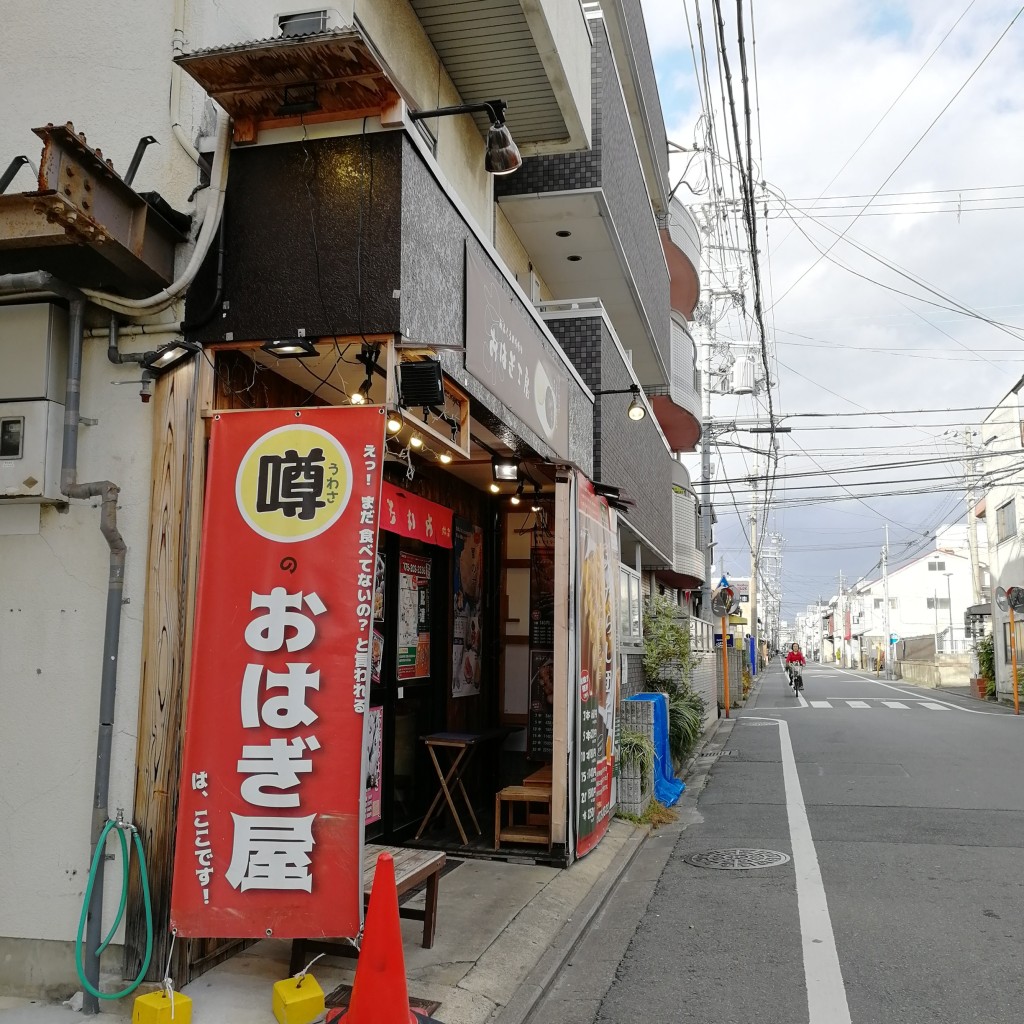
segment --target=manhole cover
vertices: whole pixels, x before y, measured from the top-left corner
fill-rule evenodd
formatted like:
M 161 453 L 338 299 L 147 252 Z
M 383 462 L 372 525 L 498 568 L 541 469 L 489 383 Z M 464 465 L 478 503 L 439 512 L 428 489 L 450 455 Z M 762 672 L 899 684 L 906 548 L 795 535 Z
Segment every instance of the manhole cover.
M 707 851 L 688 855 L 684 858 L 690 864 L 700 867 L 727 870 L 745 870 L 778 866 L 789 862 L 791 858 L 785 853 L 763 849 L 734 848 Z

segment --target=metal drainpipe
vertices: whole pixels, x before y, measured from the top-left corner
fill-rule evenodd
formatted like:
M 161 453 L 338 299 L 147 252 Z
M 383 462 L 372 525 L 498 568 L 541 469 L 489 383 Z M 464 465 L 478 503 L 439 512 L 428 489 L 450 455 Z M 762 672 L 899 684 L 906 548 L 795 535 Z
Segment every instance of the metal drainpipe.
M 101 497 L 100 528 L 110 550 L 100 691 L 100 700 L 91 831 L 91 855 L 95 855 L 96 842 L 109 817 L 108 800 L 116 692 L 116 682 L 125 564 L 127 547 L 117 527 L 117 504 L 119 489 L 111 480 L 77 483 L 78 440 L 85 301 L 80 298 L 71 301 L 69 328 L 69 349 L 61 477 L 61 492 L 71 498 Z M 94 885 L 88 913 L 84 958 L 86 975 L 94 987 L 99 988 L 99 957 L 95 954 L 102 940 L 103 872 L 101 870 Z M 86 992 L 82 1012 L 93 1015 L 99 1011 L 98 999 Z
M 117 503 L 119 488 L 111 481 L 77 482 L 78 439 L 85 301 L 81 293 L 46 273 L 35 273 L 0 276 L 0 295 L 47 293 L 60 295 L 70 303 L 68 368 L 67 372 L 61 477 L 61 492 L 69 498 L 101 497 L 100 528 L 110 551 L 100 695 L 99 718 L 90 847 L 90 864 L 100 835 L 108 819 L 108 799 L 116 689 L 116 680 L 124 575 L 127 548 L 117 526 Z M 88 914 L 84 960 L 86 975 L 94 987 L 99 986 L 99 957 L 95 954 L 101 942 L 104 871 L 100 871 L 94 886 Z M 99 1000 L 85 992 L 82 1013 L 95 1014 L 99 1012 Z

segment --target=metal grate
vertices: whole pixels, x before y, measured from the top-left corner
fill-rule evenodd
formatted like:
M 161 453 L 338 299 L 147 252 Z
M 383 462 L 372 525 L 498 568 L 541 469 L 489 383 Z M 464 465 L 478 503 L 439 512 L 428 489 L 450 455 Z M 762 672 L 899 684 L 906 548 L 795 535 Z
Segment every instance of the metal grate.
M 782 852 L 763 849 L 741 848 L 730 848 L 690 854 L 684 858 L 687 863 L 699 867 L 726 870 L 747 870 L 779 866 L 790 861 L 790 856 Z

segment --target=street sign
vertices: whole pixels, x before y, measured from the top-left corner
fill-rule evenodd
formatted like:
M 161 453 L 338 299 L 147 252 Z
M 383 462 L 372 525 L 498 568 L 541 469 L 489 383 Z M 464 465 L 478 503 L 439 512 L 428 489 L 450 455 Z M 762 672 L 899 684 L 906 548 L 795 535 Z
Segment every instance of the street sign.
M 890 644 L 894 644 L 899 642 L 900 638 L 898 634 L 891 633 L 889 639 Z
M 1007 592 L 1003 587 L 998 587 L 995 593 L 995 599 L 997 607 L 1003 612 L 1007 612 L 1009 605 L 1007 597 Z
M 1024 608 L 1024 588 L 1018 587 L 1009 587 L 1006 592 L 1006 597 L 1009 605 L 1014 611 L 1018 611 Z
M 732 589 L 728 587 L 721 587 L 713 591 L 711 598 L 712 613 L 718 616 L 725 616 L 731 613 L 734 602 L 734 593 Z

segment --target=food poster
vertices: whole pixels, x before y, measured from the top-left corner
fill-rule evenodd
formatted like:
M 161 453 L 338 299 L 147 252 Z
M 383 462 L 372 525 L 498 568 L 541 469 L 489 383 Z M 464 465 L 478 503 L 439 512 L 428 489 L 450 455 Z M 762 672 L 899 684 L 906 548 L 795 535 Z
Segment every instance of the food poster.
M 578 684 L 577 745 L 579 780 L 576 849 L 580 857 L 596 846 L 609 824 L 614 807 L 612 800 L 612 782 L 615 753 L 615 719 L 620 689 L 620 671 L 618 653 L 619 618 L 618 583 L 618 541 L 615 517 L 606 500 L 597 494 L 588 480 L 578 474 L 578 620 L 580 632 Z
M 483 530 L 457 517 L 453 524 L 454 596 L 452 681 L 452 694 L 454 698 L 479 695 L 481 687 L 481 650 L 482 632 L 481 628 L 483 585 Z
M 384 640 L 383 632 L 375 626 L 372 633 L 371 642 L 371 682 L 374 684 L 379 684 L 381 680 L 381 670 L 383 654 Z
M 374 595 L 373 602 L 373 618 L 378 624 L 384 620 L 385 608 L 386 563 L 384 551 L 379 551 L 376 558 Z
M 430 593 L 431 559 L 427 557 L 401 552 L 399 570 L 397 653 L 397 679 L 402 681 L 429 677 L 430 672 Z
M 382 773 L 383 751 L 383 706 L 369 707 L 366 719 L 364 740 L 365 752 L 365 808 L 364 825 L 370 825 L 380 820 L 382 813 Z
M 534 760 L 550 761 L 552 754 L 553 721 L 554 649 L 554 547 L 538 547 L 531 548 L 530 583 L 529 663 L 530 672 L 529 707 L 527 722 L 527 757 Z

